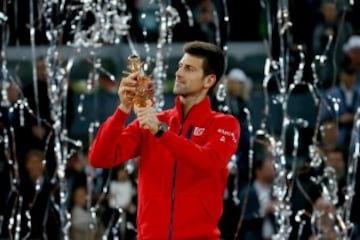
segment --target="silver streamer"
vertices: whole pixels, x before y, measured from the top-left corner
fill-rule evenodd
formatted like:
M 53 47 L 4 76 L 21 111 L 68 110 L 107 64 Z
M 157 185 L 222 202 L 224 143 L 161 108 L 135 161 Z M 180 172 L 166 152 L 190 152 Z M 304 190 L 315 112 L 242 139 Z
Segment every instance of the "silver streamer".
M 278 7 L 277 17 L 278 23 L 278 32 L 280 39 L 280 50 L 279 63 L 281 80 L 279 88 L 280 95 L 278 100 L 281 104 L 283 115 L 281 134 L 280 139 L 276 142 L 274 154 L 275 157 L 273 165 L 276 173 L 275 176 L 273 188 L 274 192 L 274 196 L 277 202 L 275 209 L 275 216 L 277 228 L 275 233 L 272 237 L 273 240 L 288 239 L 292 230 L 292 227 L 290 223 L 290 218 L 292 214 L 290 199 L 290 195 L 286 196 L 288 192 L 288 186 L 285 153 L 286 146 L 285 141 L 286 132 L 290 121 L 287 110 L 288 110 L 288 101 L 290 93 L 287 93 L 288 81 L 288 73 L 289 51 L 286 45 L 287 41 L 289 38 L 289 28 L 292 24 L 289 20 L 289 15 L 288 2 L 285 0 L 278 0 Z
M 220 27 L 220 23 L 218 13 L 216 8 L 214 6 L 213 11 L 213 16 L 215 28 L 215 42 L 219 47 L 221 44 L 221 40 Z
M 15 226 L 15 234 L 14 238 L 15 240 L 19 240 L 20 238 L 21 222 L 22 218 L 21 215 L 21 211 L 23 207 L 23 197 L 21 194 L 18 199 L 18 206 L 16 214 L 15 212 L 14 212 L 16 221 Z M 10 223 L 9 226 L 10 228 Z M 11 220 L 10 222 L 12 222 Z
M 158 14 L 159 18 L 159 36 L 157 44 L 157 49 L 156 56 L 155 67 L 153 71 L 153 79 L 155 86 L 155 91 L 154 95 L 155 101 L 155 107 L 156 111 L 161 111 L 165 103 L 164 94 L 163 96 L 164 88 L 164 82 L 167 76 L 166 71 L 167 69 L 164 62 L 164 47 L 167 43 L 169 47 L 172 42 L 172 30 L 175 25 L 180 22 L 180 18 L 178 13 L 176 9 L 170 6 L 170 5 L 165 7 L 161 0 L 159 2 L 159 10 Z M 170 47 L 169 49 L 166 56 L 169 56 L 170 52 Z
M 30 37 L 31 47 L 32 67 L 32 72 L 34 92 L 35 107 L 36 109 L 35 110 L 36 118 L 38 126 L 40 126 L 40 113 L 39 104 L 38 87 L 37 70 L 36 65 L 35 36 L 35 32 L 34 13 L 34 5 L 33 1 L 29 1 L 30 7 L 29 6 L 30 26 Z
M 194 17 L 192 12 L 189 6 L 186 2 L 186 0 L 181 0 L 181 2 L 186 10 L 186 14 L 188 19 L 188 23 L 190 27 L 193 27 L 194 25 Z
M 132 17 L 127 11 L 127 7 L 125 1 L 116 1 L 106 0 L 94 2 L 83 0 L 81 5 L 72 7 L 72 11 L 77 11 L 78 15 L 74 19 L 71 26 L 75 33 L 73 42 L 67 43 L 79 52 L 82 48 L 91 49 L 98 48 L 106 44 L 116 44 L 120 43 L 122 37 L 127 37 L 131 51 L 137 52 L 132 42 L 129 32 L 130 27 L 129 22 Z M 77 109 L 82 116 L 83 108 L 83 104 L 86 94 L 90 93 L 99 86 L 99 71 L 108 76 L 111 81 L 115 81 L 115 76 L 102 67 L 101 58 L 97 57 L 94 51 L 90 51 L 90 57 L 85 59 L 93 66 L 93 70 L 89 74 L 86 85 L 86 92 L 80 96 L 80 102 Z M 91 202 L 92 196 L 92 191 L 94 190 L 93 181 L 95 171 L 91 166 L 87 166 L 87 179 L 88 199 L 87 208 L 90 213 L 93 220 L 89 227 L 90 232 L 94 233 L 96 229 L 95 223 L 98 221 L 97 214 L 100 204 L 100 200 L 103 200 L 108 191 L 109 178 L 103 189 L 99 200 L 93 207 Z M 94 99 L 93 111 L 94 115 L 88 129 L 89 141 L 89 145 L 93 141 L 96 130 L 100 124 L 96 114 L 98 113 L 98 98 L 95 94 Z M 82 27 L 87 15 L 91 15 L 95 18 L 95 22 L 87 28 Z
M 14 29 L 16 33 L 16 46 L 19 46 L 18 30 L 18 0 L 13 0 L 13 5 L 14 5 L 13 9 L 14 13 Z
M 10 168 L 9 176 L 11 187 L 8 197 L 14 196 L 14 204 L 11 213 L 8 228 L 10 236 L 13 236 L 13 232 L 15 232 L 15 239 L 19 239 L 20 237 L 21 212 L 22 208 L 22 198 L 19 187 L 20 180 L 18 164 L 16 153 L 16 149 L 14 133 L 14 129 L 11 125 L 9 126 L 4 126 L 2 133 L 2 143 L 4 147 L 4 155 L 5 157 L 4 162 L 5 160 Z M 7 66 L 7 61 L 6 50 L 8 42 L 8 36 L 7 23 L 8 17 L 6 16 L 7 12 L 7 2 L 3 1 L 3 7 L 4 13 L 0 11 L 0 23 L 2 32 L 1 65 L 2 76 L 1 83 L 1 106 L 8 109 L 8 114 L 12 113 L 13 109 L 9 100 L 8 95 L 8 90 L 11 84 L 15 85 L 15 81 L 9 76 Z M 2 228 L 4 218 L 1 214 L 0 219 L 0 227 Z M 6 118 L 9 116 L 5 115 L 4 118 Z M 13 228 L 15 225 L 15 229 Z M 18 86 L 15 87 L 19 88 Z
M 299 210 L 295 216 L 295 221 L 299 223 L 299 227 L 297 235 L 297 239 L 301 239 L 302 234 L 304 226 L 305 226 L 306 222 L 303 218 L 303 216 L 306 216 L 307 214 L 305 210 Z
M 357 172 L 358 168 L 358 160 L 360 156 L 360 108 L 358 108 L 356 114 L 354 118 L 354 124 L 352 132 L 350 147 L 350 152 L 348 162 L 348 169 L 346 181 L 345 196 L 345 200 L 341 209 L 342 213 L 342 219 L 344 223 L 345 227 L 344 226 L 343 232 L 349 233 L 347 234 L 348 240 L 352 236 L 353 224 L 350 219 L 352 204 L 353 206 L 353 198 L 355 194 L 356 177 L 359 173 Z
M 148 42 L 147 41 L 147 36 L 148 34 L 145 22 L 146 22 L 146 17 L 147 17 L 146 13 L 141 13 L 140 17 L 143 23 L 141 24 L 143 25 L 142 34 L 144 38 L 144 42 L 145 56 L 144 66 L 144 70 L 146 73 L 149 69 L 150 68 L 152 59 L 150 55 L 150 46 Z M 138 55 L 137 53 L 136 55 Z
M 315 106 L 318 106 L 318 115 L 313 138 L 313 143 L 309 147 L 309 152 L 311 159 L 310 166 L 316 168 L 320 167 L 324 160 L 318 150 L 317 136 L 320 118 L 320 108 L 323 107 L 332 112 L 333 111 L 338 123 L 339 113 L 339 99 L 330 97 L 330 106 L 317 88 L 318 81 L 316 68 L 323 65 L 327 60 L 327 53 L 333 40 L 332 36 L 329 37 L 327 45 L 323 54 L 316 56 L 311 66 L 314 79 L 313 84 L 306 82 L 302 80 L 304 71 L 305 61 L 305 55 L 302 46 L 298 46 L 298 50 L 300 58 L 299 66 L 293 77 L 293 83 L 288 84 L 288 65 L 289 53 L 287 43 L 289 36 L 288 30 L 292 25 L 289 19 L 288 2 L 279 0 L 277 13 L 278 31 L 280 38 L 280 54 L 278 62 L 274 61 L 270 53 L 271 45 L 268 49 L 268 57 L 265 66 L 265 77 L 263 82 L 263 86 L 265 99 L 265 107 L 264 116 L 261 123 L 261 128 L 266 130 L 266 124 L 269 111 L 269 95 L 267 91 L 267 87 L 270 80 L 274 78 L 277 84 L 280 93 L 276 98 L 276 102 L 281 104 L 283 113 L 283 117 L 281 135 L 274 148 L 275 156 L 274 165 L 276 172 L 276 177 L 274 183 L 274 196 L 278 202 L 275 213 L 276 221 L 278 229 L 272 239 L 289 239 L 290 233 L 292 227 L 289 220 L 292 214 L 290 201 L 292 189 L 287 186 L 294 186 L 294 180 L 301 191 L 305 194 L 298 180 L 295 180 L 296 176 L 296 158 L 299 140 L 298 127 L 307 127 L 308 123 L 301 119 L 290 119 L 287 113 L 287 103 L 292 91 L 299 85 L 306 85 L 313 98 Z M 313 181 L 321 187 L 322 198 L 326 201 L 332 211 L 324 212 L 315 209 L 312 214 L 306 213 L 304 209 L 296 213 L 295 219 L 299 224 L 297 235 L 300 239 L 305 222 L 304 217 L 311 218 L 311 222 L 314 236 L 317 239 L 325 236 L 326 228 L 320 224 L 326 218 L 336 235 L 336 239 L 350 239 L 350 230 L 352 226 L 350 219 L 351 200 L 353 196 L 355 183 L 354 174 L 353 170 L 357 168 L 358 151 L 355 145 L 359 142 L 358 135 L 357 122 L 354 126 L 352 142 L 353 160 L 351 169 L 352 176 L 347 178 L 349 189 L 346 190 L 344 206 L 337 207 L 338 199 L 337 195 L 338 189 L 336 175 L 332 168 L 325 168 L 322 175 L 313 177 Z M 296 126 L 293 144 L 292 163 L 292 171 L 286 175 L 285 160 L 285 135 L 287 128 L 291 125 Z M 263 7 L 267 7 L 267 12 L 270 12 L 269 6 L 262 2 Z M 272 23 L 268 20 L 268 30 L 271 29 Z M 268 31 L 269 36 L 271 36 L 273 31 Z M 290 179 L 293 184 L 287 184 Z M 269 38 L 269 42 L 271 42 L 272 37 Z M 357 115 L 354 120 L 358 119 Z
M 68 82 L 66 69 L 62 68 L 62 60 L 58 48 L 57 43 L 62 32 L 62 27 L 56 26 L 51 20 L 51 16 L 55 15 L 57 9 L 63 9 L 63 3 L 56 4 L 46 0 L 44 3 L 45 16 L 47 25 L 47 36 L 50 43 L 46 56 L 47 86 L 47 91 L 51 106 L 50 113 L 51 118 L 53 121 L 52 126 L 52 134 L 54 138 L 54 148 L 56 167 L 53 178 L 51 180 L 53 184 L 57 179 L 59 188 L 59 203 L 55 203 L 55 198 L 52 196 L 51 198 L 58 211 L 60 219 L 61 237 L 66 240 L 69 239 L 69 231 L 70 223 L 69 214 L 67 210 L 67 198 L 68 200 L 67 185 L 65 171 L 69 154 L 68 143 L 65 139 L 67 139 L 66 118 L 67 113 L 65 109 L 67 100 Z M 47 150 L 50 139 L 50 136 L 47 137 L 48 142 L 45 147 Z
M 65 20 L 60 17 L 61 13 L 76 15 L 70 22 L 74 40 L 65 44 L 74 48 L 74 53 L 78 53 L 84 49 L 91 54 L 86 60 L 93 68 L 87 79 L 87 90 L 80 98 L 78 112 L 82 115 L 84 109 L 83 102 L 88 93 L 92 93 L 99 86 L 99 73 L 105 74 L 111 81 L 115 81 L 116 77 L 102 67 L 101 59 L 96 54 L 95 50 L 105 45 L 121 43 L 122 38 L 126 38 L 132 53 L 137 53 L 136 49 L 129 32 L 130 22 L 133 18 L 127 9 L 125 1 L 103 0 L 96 1 L 80 0 L 67 6 L 65 0 L 44 0 L 42 4 L 30 1 L 29 20 L 31 48 L 32 72 L 36 109 L 30 109 L 26 99 L 21 99 L 12 105 L 9 101 L 7 94 L 8 87 L 15 82 L 7 72 L 6 51 L 8 36 L 6 31 L 7 17 L 6 8 L 0 14 L 0 24 L 3 32 L 2 39 L 1 63 L 2 79 L 1 86 L 2 106 L 9 107 L 9 114 L 19 112 L 20 127 L 25 125 L 25 113 L 28 113 L 37 120 L 37 124 L 45 125 L 51 129 L 51 133 L 47 136 L 46 153 L 50 145 L 50 139 L 54 138 L 54 147 L 56 166 L 56 171 L 50 182 L 59 187 L 59 201 L 53 193 L 49 199 L 59 214 L 63 239 L 69 239 L 70 215 L 67 210 L 68 195 L 65 174 L 67 161 L 73 152 L 72 148 L 82 149 L 82 142 L 70 138 L 66 124 L 66 101 L 69 84 L 68 76 L 77 54 L 70 58 L 67 65 L 63 67 L 59 46 Z M 301 237 L 306 217 L 310 220 L 315 238 L 323 237 L 324 229 L 320 222 L 326 218 L 332 225 L 337 239 L 350 239 L 353 227 L 350 217 L 354 194 L 360 149 L 359 137 L 360 125 L 360 110 L 356 113 L 349 154 L 349 165 L 345 195 L 345 201 L 342 206 L 338 206 L 336 174 L 332 168 L 325 168 L 322 174 L 311 179 L 321 188 L 321 197 L 326 200 L 332 211 L 326 212 L 315 209 L 311 214 L 303 210 L 293 213 L 291 207 L 292 187 L 299 182 L 297 176 L 297 162 L 301 129 L 308 127 L 308 122 L 304 119 L 288 116 L 288 104 L 292 93 L 298 86 L 306 86 L 313 99 L 315 105 L 319 107 L 318 116 L 315 127 L 315 132 L 309 150 L 311 161 L 310 166 L 318 169 L 325 161 L 318 148 L 317 135 L 319 129 L 320 108 L 324 107 L 335 114 L 338 123 L 339 99 L 331 98 L 329 105 L 318 89 L 317 67 L 321 67 L 329 61 L 328 53 L 335 36 L 330 36 L 323 54 L 316 56 L 311 66 L 314 82 L 310 83 L 304 80 L 305 54 L 303 45 L 296 46 L 301 61 L 290 85 L 289 71 L 289 46 L 291 25 L 288 0 L 277 0 L 276 19 L 271 16 L 270 2 L 260 1 L 266 13 L 267 21 L 267 37 L 265 41 L 267 57 L 264 68 L 263 90 L 265 102 L 264 113 L 259 130 L 255 131 L 257 135 L 263 135 L 270 143 L 270 149 L 275 157 L 273 163 L 276 173 L 273 189 L 274 196 L 277 201 L 275 214 L 277 227 L 273 240 L 288 239 L 292 230 L 290 218 L 295 215 L 295 220 L 299 225 L 297 237 Z M 156 86 L 155 98 L 156 111 L 161 111 L 165 103 L 163 84 L 167 77 L 167 67 L 166 60 L 170 55 L 174 27 L 180 20 L 177 10 L 171 7 L 171 1 L 159 1 L 155 1 L 159 8 L 157 15 L 159 25 L 156 55 L 153 59 L 150 55 L 150 46 L 145 40 L 144 45 L 146 56 L 145 71 L 149 71 L 152 60 L 155 64 L 152 74 Z M 20 180 L 17 161 L 14 129 L 11 125 L 9 130 L 5 129 L 2 134 L 8 165 L 10 166 L 11 192 L 15 199 L 11 207 L 8 229 L 11 239 L 20 239 L 20 227 L 25 220 L 31 233 L 31 209 L 24 206 L 22 194 L 19 189 Z M 34 10 L 37 6 L 46 24 L 46 35 L 50 43 L 46 56 L 48 79 L 48 93 L 51 105 L 52 124 L 40 118 L 37 85 L 35 35 L 35 27 Z M 94 221 L 89 227 L 90 232 L 94 232 L 98 218 L 97 214 L 101 202 L 107 196 L 111 171 L 105 182 L 98 200 L 94 205 L 91 201 L 94 189 L 93 182 L 96 171 L 88 165 L 87 172 L 88 203 L 87 207 Z M 267 125 L 271 103 L 281 104 L 283 115 L 280 139 L 271 135 Z M 123 209 L 118 209 L 119 218 L 114 217 L 101 238 L 106 239 L 111 235 L 114 239 L 118 239 L 118 227 L 123 220 Z M 98 100 L 96 95 L 93 103 L 94 113 L 88 128 L 88 140 L 90 145 L 100 124 L 97 118 Z M 250 111 L 246 109 L 249 130 L 251 134 L 249 155 L 250 179 L 253 165 L 253 143 L 254 139 Z M 222 104 L 222 111 L 229 111 L 229 107 L 225 104 L 226 82 L 219 85 L 216 97 Z M 273 46 L 273 34 L 279 34 L 280 55 L 277 60 L 270 54 Z M 214 9 L 213 14 L 216 31 L 215 43 L 221 45 L 219 13 Z M 275 80 L 280 93 L 272 101 L 267 87 L 271 80 Z M 295 130 L 293 146 L 285 146 L 285 134 L 291 126 Z M 194 26 L 194 18 L 186 0 L 180 0 L 186 11 L 189 27 Z M 285 151 L 289 147 L 294 147 L 291 156 L 293 160 L 290 173 L 286 167 Z M 35 195 L 31 202 L 36 202 L 39 193 L 42 189 L 44 178 L 40 178 L 35 185 Z M 224 12 L 224 20 L 228 27 L 229 19 L 226 0 L 223 0 Z M 17 31 L 17 0 L 13 0 L 15 17 L 15 31 Z M 94 21 L 90 26 L 86 26 L 87 15 L 93 17 Z M 237 192 L 233 192 L 234 202 L 238 203 Z M 127 228 L 137 231 L 130 223 L 126 223 Z M 141 18 L 144 22 L 147 14 L 141 13 Z M 354 0 L 348 0 L 350 7 L 354 4 Z M 144 27 L 143 32 L 146 41 L 147 31 Z M 0 215 L 0 227 L 4 218 Z M 22 220 L 21 212 L 26 212 Z M 134 170 L 132 164 L 127 167 Z M 44 159 L 44 166 L 49 159 Z M 225 44 L 224 51 L 229 50 Z M 276 24 L 278 29 L 272 29 Z
M 7 4 L 5 0 L 3 3 L 3 7 L 4 13 L 0 12 L 0 23 L 2 35 L 1 53 L 1 63 L 2 61 L 1 68 L 2 73 L 1 88 L 1 98 L 2 96 L 1 102 L 1 106 L 8 107 L 10 106 L 10 104 L 7 93 L 7 89 L 8 89 L 10 84 L 9 82 L 7 66 L 6 54 L 7 40 L 8 34 L 7 27 L 6 22 L 7 24 L 7 16 L 5 15 L 7 10 Z
M 76 47 L 82 47 L 86 48 L 93 47 L 97 48 L 102 46 L 104 43 L 111 44 L 115 44 L 120 43 L 122 37 L 128 34 L 130 26 L 128 22 L 131 20 L 131 15 L 126 13 L 127 8 L 124 0 L 118 1 L 105 0 L 94 2 L 86 0 L 81 0 L 82 6 L 76 6 L 71 9 L 77 10 L 79 14 L 75 18 L 70 27 L 74 30 L 74 41 L 67 44 Z M 87 28 L 83 29 L 83 20 L 87 19 L 85 15 L 91 15 L 95 18 L 95 22 Z

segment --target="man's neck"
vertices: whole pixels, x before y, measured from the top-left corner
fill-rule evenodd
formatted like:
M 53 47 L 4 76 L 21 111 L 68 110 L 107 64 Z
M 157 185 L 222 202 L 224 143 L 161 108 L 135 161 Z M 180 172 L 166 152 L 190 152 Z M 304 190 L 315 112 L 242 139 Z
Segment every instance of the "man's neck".
M 200 95 L 192 96 L 188 95 L 190 96 L 180 96 L 180 100 L 183 106 L 183 109 L 184 117 L 187 116 L 187 115 L 193 106 L 198 103 L 202 101 L 206 96 L 207 95 Z

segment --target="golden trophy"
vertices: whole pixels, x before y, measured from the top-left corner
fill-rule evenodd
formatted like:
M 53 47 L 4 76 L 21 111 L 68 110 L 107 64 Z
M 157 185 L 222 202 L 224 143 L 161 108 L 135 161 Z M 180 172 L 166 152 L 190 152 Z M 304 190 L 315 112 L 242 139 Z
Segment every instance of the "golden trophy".
M 152 99 L 152 86 L 150 78 L 144 74 L 143 69 L 142 70 L 143 63 L 138 55 L 134 54 L 133 54 L 128 57 L 128 71 L 124 71 L 124 73 L 128 74 L 132 74 L 133 73 L 138 72 L 138 75 L 136 79 L 137 83 L 135 97 L 134 95 L 132 103 L 138 105 L 141 107 L 145 107 L 146 105 L 146 101 L 150 99 L 151 101 Z

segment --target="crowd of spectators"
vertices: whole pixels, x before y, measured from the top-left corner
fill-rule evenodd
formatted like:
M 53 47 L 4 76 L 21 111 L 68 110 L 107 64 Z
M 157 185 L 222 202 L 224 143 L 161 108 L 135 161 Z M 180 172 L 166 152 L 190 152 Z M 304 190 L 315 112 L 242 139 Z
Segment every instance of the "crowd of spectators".
M 14 142 L 1 141 L 0 175 L 3 186 L 0 191 L 0 237 L 9 238 L 19 232 L 21 238 L 43 239 L 46 234 L 48 239 L 55 239 L 61 234 L 60 223 L 61 214 L 57 205 L 61 196 L 58 175 L 58 163 L 54 151 L 54 140 L 51 129 L 53 122 L 51 116 L 46 82 L 44 57 L 37 60 L 38 78 L 37 91 L 33 85 L 25 86 L 11 84 L 6 87 L 9 103 L 2 106 L 0 127 L 5 137 L 15 133 L 16 138 Z M 318 175 L 328 167 L 333 168 L 337 176 L 339 205 L 345 200 L 343 189 L 349 164 L 349 145 L 352 150 L 351 135 L 357 109 L 360 103 L 360 93 L 358 88 L 360 36 L 359 1 L 354 1 L 354 6 L 342 1 L 291 0 L 289 4 L 292 44 L 305 46 L 309 60 L 325 53 L 328 59 L 318 70 L 319 86 L 325 100 L 321 112 L 318 152 L 324 159 L 322 167 L 316 170 Z M 274 168 L 271 164 L 275 157 L 268 143 L 258 135 L 255 139 L 253 165 L 249 166 L 249 156 L 251 135 L 247 114 L 252 111 L 251 98 L 252 80 L 242 69 L 228 69 L 224 79 L 227 96 L 223 102 L 218 102 L 214 91 L 214 110 L 220 110 L 219 105 L 226 105 L 225 111 L 237 117 L 242 127 L 242 134 L 233 165 L 229 164 L 230 172 L 227 190 L 224 194 L 224 213 L 220 223 L 223 239 L 233 239 L 235 234 L 241 239 L 268 239 L 277 230 L 274 218 L 276 202 L 271 189 L 275 176 Z M 117 236 L 121 239 L 133 239 L 136 235 L 136 160 L 112 170 L 94 170 L 88 165 L 85 149 L 68 158 L 65 173 L 68 197 L 66 206 L 70 216 L 71 227 L 69 233 L 72 239 L 99 239 L 102 235 Z M 277 9 L 276 3 L 267 5 L 264 1 L 245 0 L 211 1 L 186 1 L 192 10 L 195 22 L 193 26 L 188 25 L 184 0 L 171 2 L 178 10 L 182 20 L 174 29 L 174 41 L 203 40 L 216 43 L 218 33 L 222 44 L 226 41 L 260 41 L 268 37 L 267 27 L 268 15 L 274 22 Z M 294 187 L 291 201 L 293 213 L 303 209 L 310 213 L 315 209 L 324 210 L 328 205 L 321 196 L 321 190 L 309 179 L 313 172 L 306 160 L 299 166 L 297 178 L 301 184 Z M 151 7 L 144 1 L 126 1 L 133 16 L 130 32 L 136 42 L 157 41 L 157 25 L 151 23 Z M 29 6 L 25 3 L 17 10 L 14 1 L 10 1 L 7 10 L 9 21 L 9 46 L 30 45 L 30 37 L 28 20 Z M 40 17 L 41 1 L 34 1 L 34 12 L 36 20 L 36 45 L 45 45 L 49 43 L 46 37 L 44 19 Z M 29 107 L 36 112 L 25 114 L 25 125 L 20 124 L 21 111 L 9 112 L 10 107 L 24 97 L 28 100 Z M 22 225 L 20 229 L 9 227 L 17 209 L 21 209 Z M 354 207 L 352 217 L 356 232 L 360 229 L 359 208 Z M 74 112 L 73 104 L 68 102 L 66 126 L 70 128 Z M 312 235 L 309 220 L 300 239 L 309 239 Z M 71 31 L 66 31 L 63 42 L 71 40 L 73 36 Z M 293 234 L 297 234 L 299 226 L 292 217 Z M 359 179 L 357 179 L 354 203 L 359 197 Z M 148 19 L 142 20 L 140 15 L 148 9 Z M 145 26 L 149 34 L 145 39 L 142 31 Z M 226 9 L 229 15 L 229 23 L 224 21 Z M 66 19 L 67 15 L 60 15 L 59 19 Z M 41 99 L 35 100 L 35 91 Z M 331 230 L 326 237 L 331 240 Z M 334 39 L 328 47 L 330 37 Z M 309 158 L 309 153 L 305 152 L 305 158 Z M 37 100 L 41 104 L 37 110 Z M 9 128 L 9 120 L 14 128 Z M 19 164 L 15 168 L 12 163 Z M 92 206 L 96 207 L 94 214 Z

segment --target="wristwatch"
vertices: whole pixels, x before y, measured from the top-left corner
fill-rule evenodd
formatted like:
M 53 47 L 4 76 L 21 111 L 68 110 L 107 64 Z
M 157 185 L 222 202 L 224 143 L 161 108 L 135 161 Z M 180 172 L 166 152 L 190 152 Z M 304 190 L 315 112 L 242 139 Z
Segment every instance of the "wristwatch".
M 158 131 L 156 132 L 155 137 L 157 137 L 157 138 L 163 135 L 163 132 L 164 134 L 167 130 L 168 132 L 168 125 L 162 122 L 161 122 L 158 127 Z

